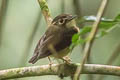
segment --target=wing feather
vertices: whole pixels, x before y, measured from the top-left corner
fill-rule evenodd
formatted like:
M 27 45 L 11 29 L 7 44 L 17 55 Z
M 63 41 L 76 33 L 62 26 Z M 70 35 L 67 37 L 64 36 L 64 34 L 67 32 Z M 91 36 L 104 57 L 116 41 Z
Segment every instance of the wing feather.
M 33 63 L 34 64 L 38 60 L 42 58 L 43 58 L 48 56 L 51 55 L 50 51 L 48 50 L 48 48 L 47 48 L 49 44 L 52 44 L 54 45 L 59 42 L 58 41 L 56 41 L 56 39 L 58 39 L 59 36 L 56 36 L 55 32 L 56 33 L 54 30 L 56 29 L 53 27 L 53 28 L 49 28 L 46 32 L 41 38 L 39 41 L 36 47 L 32 58 L 29 60 L 29 63 Z M 54 41 L 55 40 L 55 41 Z

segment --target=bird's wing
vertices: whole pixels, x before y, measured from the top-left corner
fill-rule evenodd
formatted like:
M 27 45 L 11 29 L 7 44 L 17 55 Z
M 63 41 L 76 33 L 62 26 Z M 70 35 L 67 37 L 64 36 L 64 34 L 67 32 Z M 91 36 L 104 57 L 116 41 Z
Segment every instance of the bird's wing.
M 52 44 L 53 46 L 57 43 L 59 42 L 59 38 L 58 40 L 59 36 L 56 36 L 56 31 L 58 30 L 54 31 L 52 30 L 56 30 L 54 28 L 50 28 L 50 30 L 49 28 L 43 36 L 42 36 L 37 45 L 34 52 L 33 56 L 29 61 L 29 63 L 33 63 L 33 64 L 38 60 L 45 57 L 49 56 L 51 54 L 47 47 L 48 47 L 49 44 Z
M 50 54 L 49 52 L 46 52 L 47 51 L 47 48 L 45 49 L 45 45 L 46 45 L 46 43 L 54 36 L 51 36 L 48 39 L 45 39 L 46 38 L 44 34 L 39 41 L 35 49 L 34 53 L 31 59 L 29 60 L 29 63 L 33 63 L 34 64 L 37 60 L 39 60 L 40 58 L 43 58 L 49 56 Z M 44 40 L 45 39 L 45 40 Z M 46 53 L 45 52 L 46 52 Z

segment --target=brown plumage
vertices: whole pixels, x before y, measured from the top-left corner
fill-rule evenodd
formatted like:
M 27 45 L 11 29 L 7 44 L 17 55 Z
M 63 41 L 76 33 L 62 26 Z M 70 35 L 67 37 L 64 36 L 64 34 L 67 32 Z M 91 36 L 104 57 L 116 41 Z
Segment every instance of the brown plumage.
M 33 63 L 33 64 L 40 59 L 43 58 L 50 56 L 52 56 L 56 58 L 61 58 L 65 56 L 69 53 L 70 50 L 69 49 L 70 43 L 71 45 L 72 36 L 76 33 L 78 32 L 78 28 L 76 27 L 74 22 L 73 20 L 75 17 L 71 15 L 67 14 L 64 14 L 60 15 L 54 18 L 51 24 L 48 28 L 44 35 L 42 36 L 37 45 L 34 52 L 33 56 L 29 61 L 29 63 Z M 58 56 L 54 56 L 53 53 L 52 54 L 48 46 L 51 45 L 52 45 L 57 53 L 56 55 Z

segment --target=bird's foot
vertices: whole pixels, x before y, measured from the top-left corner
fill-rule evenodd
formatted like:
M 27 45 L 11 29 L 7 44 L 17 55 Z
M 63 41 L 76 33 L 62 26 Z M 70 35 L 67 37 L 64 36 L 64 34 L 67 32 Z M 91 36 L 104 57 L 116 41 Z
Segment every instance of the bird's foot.
M 51 62 L 49 63 L 50 67 L 53 63 Z
M 66 56 L 61 59 L 64 61 L 66 62 L 64 63 L 70 64 L 71 63 L 71 59 L 67 56 Z

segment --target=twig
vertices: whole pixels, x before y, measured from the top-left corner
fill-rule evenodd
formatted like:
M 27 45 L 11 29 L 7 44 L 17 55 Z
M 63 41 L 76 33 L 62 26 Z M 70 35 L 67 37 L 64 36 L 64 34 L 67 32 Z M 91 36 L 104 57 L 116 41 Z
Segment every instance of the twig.
M 39 2 L 42 13 L 44 16 L 47 24 L 50 25 L 52 20 L 48 6 L 46 2 L 46 0 L 38 0 L 38 2 Z
M 107 4 L 108 0 L 102 0 L 102 2 L 100 8 L 98 12 L 96 21 L 94 22 L 93 27 L 88 37 L 88 41 L 86 42 L 83 54 L 84 54 L 83 59 L 81 63 L 81 66 L 77 68 L 76 72 L 74 76 L 74 80 L 79 80 L 80 76 L 80 74 L 82 71 L 84 64 L 86 60 L 90 54 L 92 46 L 94 39 L 95 36 L 98 29 L 98 25 L 100 22 L 100 20 L 103 14 L 105 8 Z
M 19 78 L 26 77 L 39 76 L 52 75 L 56 75 L 60 74 L 59 70 L 60 71 L 64 74 L 64 77 L 70 76 L 73 75 L 73 74 L 78 66 L 79 66 L 81 65 L 77 63 L 75 64 L 69 64 L 71 65 L 65 64 L 52 64 L 51 66 L 49 65 L 35 66 L 31 67 L 15 68 L 11 69 L 3 70 L 0 71 L 0 80 L 10 79 Z M 109 75 L 120 76 L 120 67 L 116 66 L 101 65 L 93 64 L 85 64 L 84 68 L 82 72 L 82 74 L 96 74 Z M 60 68 L 61 67 L 63 68 Z
M 87 58 L 87 62 L 85 63 L 89 64 L 92 64 L 92 58 L 90 56 Z M 93 80 L 94 78 L 94 76 L 89 74 L 87 76 L 88 80 Z

